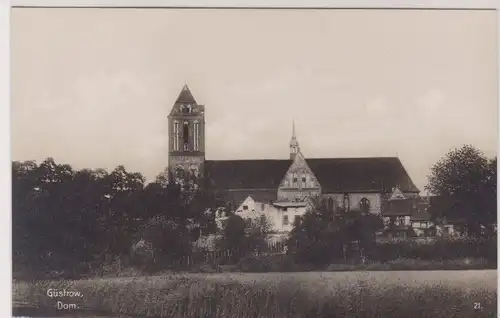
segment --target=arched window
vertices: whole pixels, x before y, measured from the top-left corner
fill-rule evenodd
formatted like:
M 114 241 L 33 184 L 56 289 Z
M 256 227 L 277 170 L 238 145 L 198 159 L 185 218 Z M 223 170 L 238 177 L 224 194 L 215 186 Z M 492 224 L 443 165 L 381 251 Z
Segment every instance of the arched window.
M 343 200 L 343 207 L 345 212 L 346 212 L 350 210 L 350 200 L 349 195 L 348 193 L 344 193 Z
M 184 151 L 187 151 L 189 148 L 189 129 L 188 122 L 184 122 L 183 129 L 183 135 Z
M 190 104 L 188 104 L 186 108 L 187 108 L 187 113 L 191 113 L 192 112 L 192 108 Z
M 330 197 L 328 200 L 328 210 L 329 212 L 333 212 L 334 206 L 334 202 L 333 198 Z
M 179 123 L 176 121 L 174 121 L 173 132 L 173 147 L 174 151 L 178 151 L 179 149 Z
M 368 199 L 364 197 L 360 200 L 360 208 L 361 212 L 366 213 L 368 213 L 370 208 L 370 203 Z

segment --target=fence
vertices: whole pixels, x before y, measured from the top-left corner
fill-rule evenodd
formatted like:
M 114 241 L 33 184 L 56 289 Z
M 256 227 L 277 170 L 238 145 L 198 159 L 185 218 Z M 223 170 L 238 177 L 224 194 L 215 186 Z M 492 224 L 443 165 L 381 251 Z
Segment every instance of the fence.
M 210 251 L 191 254 L 193 255 L 186 256 L 174 261 L 172 265 L 176 269 L 189 269 L 195 266 L 208 266 L 215 267 L 221 265 L 227 265 L 234 262 L 237 257 L 242 256 L 237 252 L 233 252 L 229 250 L 225 250 L 221 251 Z
M 244 254 L 238 251 L 224 250 L 213 250 L 211 251 L 206 251 L 196 252 L 191 255 L 183 257 L 173 262 L 173 267 L 180 269 L 188 269 L 194 266 L 212 266 L 227 265 L 233 263 Z M 267 250 L 259 252 L 255 251 L 253 255 L 270 255 L 285 254 L 286 250 L 286 241 L 269 241 Z
M 286 243 L 286 236 L 280 235 L 269 235 L 268 240 L 268 249 L 269 253 L 280 253 L 284 252 Z M 200 237 L 193 245 L 198 248 L 210 251 L 215 251 L 216 247 L 215 247 L 217 239 L 221 238 L 221 235 L 215 235 L 214 234 L 204 237 Z

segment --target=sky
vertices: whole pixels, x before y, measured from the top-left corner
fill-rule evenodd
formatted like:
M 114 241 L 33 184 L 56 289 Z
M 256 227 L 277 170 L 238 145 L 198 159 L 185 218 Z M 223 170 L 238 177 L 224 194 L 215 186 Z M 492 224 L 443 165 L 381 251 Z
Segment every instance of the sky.
M 140 172 L 150 181 L 168 165 L 167 116 L 184 84 L 189 86 L 198 103 L 206 106 L 206 159 L 231 159 L 288 158 L 293 119 L 302 152 L 306 158 L 345 157 L 399 157 L 417 187 L 423 191 L 431 167 L 451 149 L 470 143 L 489 156 L 497 155 L 498 97 L 497 28 L 495 11 L 404 10 L 164 9 L 82 9 L 14 8 L 11 17 L 11 100 L 12 160 L 41 160 L 52 156 L 57 163 L 69 163 L 75 168 L 104 168 L 111 170 L 121 163 L 127 170 Z

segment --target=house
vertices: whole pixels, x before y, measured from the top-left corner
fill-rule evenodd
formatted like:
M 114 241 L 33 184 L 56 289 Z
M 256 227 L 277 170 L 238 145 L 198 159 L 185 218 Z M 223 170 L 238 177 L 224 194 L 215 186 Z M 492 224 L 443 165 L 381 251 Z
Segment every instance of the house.
M 401 237 L 405 238 L 414 235 L 412 226 L 411 217 L 416 214 L 417 209 L 416 205 L 416 201 L 414 197 L 405 197 L 399 187 L 394 187 L 391 195 L 384 206 L 381 214 L 385 227 L 384 234 L 390 237 Z
M 414 214 L 411 216 L 410 220 L 413 230 L 417 236 L 426 236 L 424 237 L 432 236 L 436 236 L 436 231 L 434 223 L 431 219 L 431 216 L 428 210 L 429 203 L 427 197 L 419 197 L 417 200 L 417 207 Z
M 297 218 L 302 216 L 307 210 L 309 204 L 308 197 L 305 197 L 299 200 L 289 201 L 279 201 L 271 203 L 262 202 L 258 202 L 253 199 L 252 196 L 248 196 L 236 210 L 235 214 L 245 219 L 255 220 L 265 216 L 271 227 L 271 233 L 278 234 L 287 233 L 291 231 L 294 223 Z

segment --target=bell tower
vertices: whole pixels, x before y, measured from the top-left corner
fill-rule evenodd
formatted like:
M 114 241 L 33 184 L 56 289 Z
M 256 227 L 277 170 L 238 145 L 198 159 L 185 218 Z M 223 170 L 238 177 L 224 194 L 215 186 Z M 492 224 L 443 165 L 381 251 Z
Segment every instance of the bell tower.
M 203 176 L 203 164 L 205 160 L 205 125 L 204 106 L 197 103 L 187 85 L 184 85 L 174 104 L 168 117 L 169 155 L 169 170 L 172 176 L 177 180 L 185 180 L 191 177 L 198 179 Z

